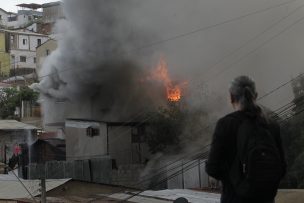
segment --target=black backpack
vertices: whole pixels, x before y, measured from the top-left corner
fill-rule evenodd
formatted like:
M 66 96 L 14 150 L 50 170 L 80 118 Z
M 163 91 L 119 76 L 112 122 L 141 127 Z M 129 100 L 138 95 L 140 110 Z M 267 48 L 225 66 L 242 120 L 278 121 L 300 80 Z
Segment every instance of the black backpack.
M 256 120 L 247 118 L 239 125 L 237 136 L 237 154 L 230 171 L 230 177 L 232 185 L 237 195 L 243 198 L 256 199 L 273 199 L 276 195 L 279 184 L 283 174 L 284 168 L 282 157 L 280 155 L 278 146 L 274 137 L 266 125 L 259 124 Z

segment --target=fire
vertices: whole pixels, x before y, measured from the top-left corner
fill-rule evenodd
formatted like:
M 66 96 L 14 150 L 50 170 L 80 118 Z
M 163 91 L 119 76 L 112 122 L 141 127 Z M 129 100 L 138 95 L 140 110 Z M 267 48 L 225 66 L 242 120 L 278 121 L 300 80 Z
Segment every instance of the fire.
M 176 102 L 180 101 L 182 94 L 182 84 L 174 84 L 169 75 L 168 70 L 168 66 L 164 58 L 162 57 L 159 62 L 156 68 L 153 72 L 152 74 L 152 78 L 156 80 L 161 81 L 164 85 L 166 89 L 167 97 L 168 100 L 172 102 Z

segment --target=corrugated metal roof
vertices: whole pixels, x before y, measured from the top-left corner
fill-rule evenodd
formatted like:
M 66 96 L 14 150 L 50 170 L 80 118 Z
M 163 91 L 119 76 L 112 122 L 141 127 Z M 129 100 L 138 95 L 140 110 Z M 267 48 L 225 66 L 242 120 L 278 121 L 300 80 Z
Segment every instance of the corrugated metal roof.
M 128 201 L 132 202 L 141 203 L 145 203 L 145 202 L 149 203 L 153 202 L 157 203 L 161 203 L 165 202 L 172 201 L 180 197 L 182 197 L 186 198 L 189 202 L 194 203 L 219 203 L 220 201 L 220 194 L 211 193 L 196 191 L 191 190 L 187 189 L 170 189 L 172 190 L 167 189 L 169 190 L 151 191 L 145 191 L 138 195 L 132 198 L 130 194 L 120 193 L 118 193 L 108 196 L 109 197 L 116 199 L 122 200 L 131 197 Z
M 30 198 L 30 196 L 28 193 L 17 179 L 17 178 L 13 177 L 10 175 L 0 175 L 0 199 L 3 200 L 10 200 L 15 199 Z M 23 180 L 21 179 L 22 182 L 31 193 L 34 197 L 40 194 L 39 190 L 40 188 L 39 183 L 40 185 L 40 180 Z M 58 180 L 48 179 L 50 180 L 46 180 L 46 190 L 49 191 L 69 181 L 71 179 L 56 179 Z
M 30 125 L 20 122 L 19 122 L 15 120 L 0 120 L 0 130 L 32 130 L 37 129 L 37 127 Z

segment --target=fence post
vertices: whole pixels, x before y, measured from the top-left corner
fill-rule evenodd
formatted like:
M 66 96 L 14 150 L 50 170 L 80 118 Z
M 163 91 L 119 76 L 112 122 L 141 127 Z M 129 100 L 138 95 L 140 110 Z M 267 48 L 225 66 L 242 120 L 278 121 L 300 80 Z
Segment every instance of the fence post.
M 182 178 L 182 189 L 185 189 L 184 180 L 184 173 L 183 160 L 181 162 L 181 167 L 182 167 L 181 171 L 182 173 L 181 172 Z
M 201 179 L 201 170 L 200 159 L 198 159 L 198 165 L 199 179 L 199 187 L 202 188 Z

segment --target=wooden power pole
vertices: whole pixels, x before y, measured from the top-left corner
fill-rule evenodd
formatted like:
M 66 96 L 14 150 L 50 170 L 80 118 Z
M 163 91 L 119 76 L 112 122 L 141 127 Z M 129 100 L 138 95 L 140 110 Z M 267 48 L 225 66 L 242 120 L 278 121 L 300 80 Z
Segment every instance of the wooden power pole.
M 41 178 L 41 203 L 47 203 L 46 198 L 46 179 L 45 178 Z

